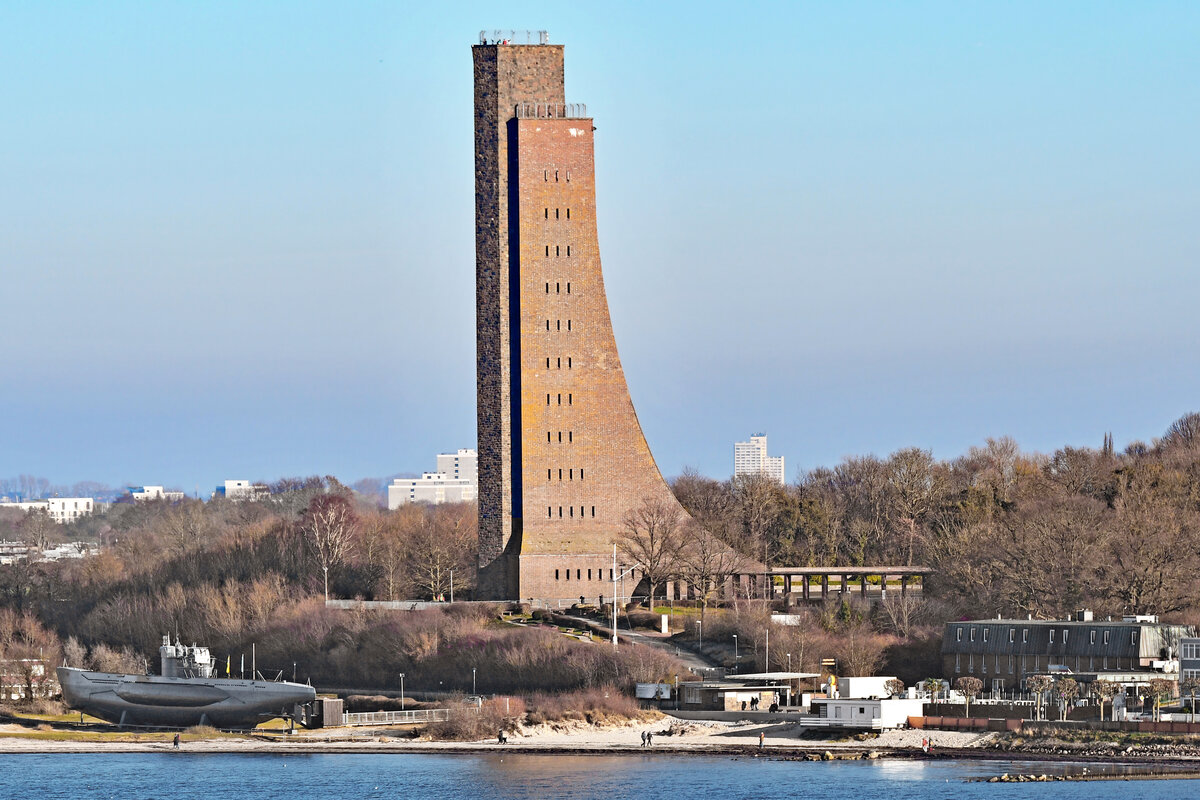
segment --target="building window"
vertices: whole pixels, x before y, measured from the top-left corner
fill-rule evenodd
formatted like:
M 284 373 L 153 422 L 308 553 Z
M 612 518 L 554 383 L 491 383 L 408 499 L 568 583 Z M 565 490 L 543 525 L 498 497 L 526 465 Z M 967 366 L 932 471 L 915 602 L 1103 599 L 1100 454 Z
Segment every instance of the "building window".
M 549 294 L 549 285 L 548 281 L 545 285 L 546 289 L 546 293 Z
M 560 213 L 558 208 L 556 208 L 556 219 L 559 219 L 559 213 Z
M 568 442 L 572 442 L 573 440 L 573 431 L 568 431 Z
M 568 169 L 566 172 L 566 178 L 567 182 L 570 182 L 571 178 L 570 177 L 570 172 Z
M 565 572 L 565 577 L 568 582 L 571 579 L 570 574 L 570 569 L 566 569 Z
M 546 330 L 549 331 L 550 329 L 550 320 L 547 319 L 546 322 Z
M 558 182 L 559 180 L 559 171 L 557 170 L 555 170 L 555 181 Z
M 549 254 L 549 245 L 546 245 L 545 248 L 545 254 L 548 258 Z
M 560 578 L 560 570 L 556 568 L 555 573 L 555 580 L 559 580 Z
M 573 397 L 571 393 L 568 393 L 568 405 L 572 405 L 572 401 Z
M 1062 641 L 1064 645 L 1067 644 L 1069 631 L 1068 629 L 1064 629 L 1062 633 Z
M 1055 630 L 1050 628 L 1049 633 L 1049 641 L 1052 645 L 1055 641 Z
M 571 284 L 568 282 L 566 285 L 566 293 L 569 294 L 571 293 Z
M 561 405 L 561 394 L 560 392 L 557 396 L 557 401 L 558 405 Z
M 589 569 L 588 572 L 588 580 L 591 581 L 592 579 L 592 569 Z
M 568 357 L 568 369 L 571 369 L 573 361 L 572 362 L 572 357 Z
M 566 210 L 566 218 L 569 219 L 570 219 L 570 211 L 569 206 Z
M 956 630 L 956 641 L 962 642 L 962 629 L 963 628 L 959 627 Z
M 581 579 L 581 570 L 578 570 L 577 568 L 577 579 Z
M 569 480 L 573 480 L 573 474 L 574 470 L 569 468 L 568 473 L 568 478 Z
M 551 433 L 549 430 L 547 433 L 547 439 L 548 443 L 552 441 L 551 437 Z
M 569 258 L 571 255 L 571 246 L 567 244 L 567 250 L 566 254 Z
M 573 506 L 572 506 L 570 507 L 569 508 L 569 517 L 573 518 L 574 517 L 573 510 Z
M 548 518 L 553 518 L 552 507 L 548 507 Z
M 975 641 L 976 635 L 976 629 L 975 627 L 971 627 L 970 632 L 970 641 Z
M 562 472 L 561 467 L 558 471 L 559 475 L 559 479 L 561 482 L 562 478 Z
M 553 479 L 552 478 L 552 471 L 549 467 L 547 470 L 547 477 L 548 481 Z
M 558 509 L 558 514 L 559 518 L 562 518 L 563 514 L 563 510 L 561 506 Z
M 1137 641 L 1137 631 L 1131 631 L 1130 637 L 1130 641 L 1131 645 L 1136 645 Z
M 551 395 L 549 394 L 547 394 L 547 405 L 549 406 L 551 403 Z
M 584 472 L 583 468 L 580 468 L 580 477 L 581 481 L 583 480 L 584 476 Z M 593 508 L 593 517 L 594 515 L 594 506 Z
M 562 441 L 562 433 L 560 430 L 558 433 L 558 442 L 561 443 Z
M 561 369 L 561 357 L 556 358 L 556 368 Z
M 571 331 L 571 321 L 569 318 L 567 322 L 568 322 L 567 329 L 569 331 Z
M 561 320 L 557 320 L 556 323 L 556 330 L 562 331 L 561 330 Z
M 1023 643 L 1027 643 L 1028 641 L 1029 630 L 1027 629 L 1023 629 Z
M 986 643 L 988 640 L 988 629 L 984 628 L 982 632 L 982 641 Z
M 547 181 L 548 183 L 548 170 L 544 170 L 544 181 Z
M 555 256 L 557 257 L 561 255 L 561 251 L 560 246 L 556 245 L 555 248 Z
M 546 368 L 549 369 L 550 367 L 550 357 L 547 357 L 546 360 Z
M 1094 645 L 1096 641 L 1096 633 L 1094 630 L 1089 633 L 1089 644 Z
M 1103 644 L 1108 646 L 1110 639 L 1110 631 L 1105 631 L 1103 635 Z
M 595 506 L 591 506 L 591 517 L 595 518 Z M 582 478 L 582 469 L 581 471 L 581 480 Z
M 1009 634 L 1009 642 L 1014 644 L 1015 640 L 1015 629 L 1010 629 Z

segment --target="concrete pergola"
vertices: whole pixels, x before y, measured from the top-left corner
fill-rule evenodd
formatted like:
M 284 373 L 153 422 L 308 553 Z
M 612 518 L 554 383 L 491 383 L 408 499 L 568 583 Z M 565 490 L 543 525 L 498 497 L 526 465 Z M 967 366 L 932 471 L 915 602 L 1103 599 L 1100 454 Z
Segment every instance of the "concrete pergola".
M 772 597 L 774 593 L 774 576 L 782 576 L 784 583 L 784 595 L 793 594 L 793 581 L 800 577 L 801 595 L 805 601 L 812 599 L 812 578 L 820 578 L 820 599 L 829 597 L 830 576 L 837 576 L 840 580 L 839 594 L 849 594 L 848 582 L 852 578 L 861 578 L 860 593 L 865 597 L 867 593 L 868 577 L 879 576 L 885 593 L 888 578 L 900 578 L 900 596 L 907 596 L 908 582 L 914 578 L 923 578 L 934 571 L 931 567 L 911 566 L 879 566 L 843 567 L 773 567 L 763 574 Z

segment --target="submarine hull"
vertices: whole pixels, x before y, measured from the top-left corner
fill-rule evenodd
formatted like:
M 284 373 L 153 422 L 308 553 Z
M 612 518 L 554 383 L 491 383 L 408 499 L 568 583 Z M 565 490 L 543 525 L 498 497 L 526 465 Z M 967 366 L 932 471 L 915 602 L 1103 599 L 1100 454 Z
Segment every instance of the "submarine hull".
M 56 670 L 65 701 L 71 708 L 120 725 L 183 727 L 205 724 L 221 728 L 248 728 L 273 717 L 291 716 L 295 706 L 312 702 L 316 695 L 314 687 L 297 683 L 215 678 L 180 678 L 96 672 L 61 666 Z

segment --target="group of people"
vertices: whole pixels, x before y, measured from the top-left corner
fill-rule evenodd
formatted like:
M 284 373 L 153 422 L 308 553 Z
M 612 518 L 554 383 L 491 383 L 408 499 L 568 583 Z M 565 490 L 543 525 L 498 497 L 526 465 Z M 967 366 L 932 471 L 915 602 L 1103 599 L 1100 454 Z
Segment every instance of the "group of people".
M 641 734 L 642 746 L 647 747 L 652 745 L 652 738 L 653 734 L 649 731 L 643 731 Z

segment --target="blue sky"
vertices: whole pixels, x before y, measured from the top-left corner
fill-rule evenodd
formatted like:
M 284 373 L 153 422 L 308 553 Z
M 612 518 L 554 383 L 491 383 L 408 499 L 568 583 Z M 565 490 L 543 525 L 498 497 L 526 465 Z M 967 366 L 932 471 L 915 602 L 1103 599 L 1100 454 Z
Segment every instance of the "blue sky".
M 845 456 L 918 445 L 950 458 L 989 436 L 1012 435 L 1028 450 L 1152 438 L 1200 403 L 1200 270 L 1200 7 L 1192 3 L 940 3 L 588 4 L 214 3 L 3 3 L 0 11 L 0 336 L 0 476 L 33 472 L 60 484 L 85 479 L 209 488 L 221 480 L 330 472 L 345 479 L 432 468 L 433 453 L 474 444 L 473 182 L 470 48 L 481 28 L 544 28 L 567 49 L 567 95 L 595 115 L 601 248 L 618 344 L 644 430 L 665 474 L 689 465 L 723 478 L 732 470 L 732 441 L 764 429 L 794 475 Z

